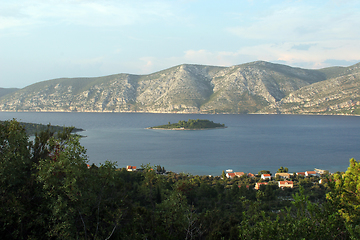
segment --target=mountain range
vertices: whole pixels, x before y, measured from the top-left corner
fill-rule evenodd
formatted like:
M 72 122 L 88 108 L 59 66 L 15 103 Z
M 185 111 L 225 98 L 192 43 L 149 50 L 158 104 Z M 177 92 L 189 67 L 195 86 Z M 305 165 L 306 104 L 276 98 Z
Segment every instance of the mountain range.
M 234 114 L 245 113 L 276 114 L 343 114 L 360 115 L 360 63 L 347 67 L 333 67 L 314 70 L 298 68 L 261 61 L 249 63 L 227 67 L 186 64 L 177 66 L 147 75 L 119 74 L 101 77 L 85 78 L 62 78 L 38 82 L 21 89 L 8 89 L 0 88 L 0 111 L 30 111 L 67 112 L 73 111 L 82 112 L 142 112 L 165 113 L 230 113 Z

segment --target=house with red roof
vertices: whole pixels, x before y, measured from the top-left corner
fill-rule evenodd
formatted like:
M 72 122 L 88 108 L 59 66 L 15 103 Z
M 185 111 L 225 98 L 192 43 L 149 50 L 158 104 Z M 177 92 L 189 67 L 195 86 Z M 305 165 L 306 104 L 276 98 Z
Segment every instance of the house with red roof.
M 227 172 L 226 175 L 226 177 L 232 179 L 236 176 L 235 173 L 231 172 Z
M 290 179 L 290 174 L 288 173 L 275 173 L 275 178 L 280 177 L 278 178 L 286 179 Z
M 233 179 L 235 177 L 240 177 L 246 174 L 243 172 L 227 172 L 226 175 L 227 178 Z
M 255 177 L 255 175 L 251 173 L 248 173 L 247 176 L 253 178 Z
M 132 166 L 128 165 L 126 168 L 127 171 L 136 171 L 137 167 L 136 166 Z
M 261 177 L 261 179 L 266 180 L 271 180 L 271 175 L 269 174 L 262 174 Z
M 236 177 L 240 177 L 246 174 L 243 172 L 234 172 Z
M 319 175 L 315 172 L 317 171 L 306 171 L 305 174 L 306 177 L 317 176 Z
M 286 187 L 293 188 L 293 181 L 278 181 L 278 184 L 279 188 L 284 188 Z
M 269 183 L 267 182 L 259 182 L 255 184 L 255 189 L 258 190 L 260 189 L 261 185 L 266 185 Z

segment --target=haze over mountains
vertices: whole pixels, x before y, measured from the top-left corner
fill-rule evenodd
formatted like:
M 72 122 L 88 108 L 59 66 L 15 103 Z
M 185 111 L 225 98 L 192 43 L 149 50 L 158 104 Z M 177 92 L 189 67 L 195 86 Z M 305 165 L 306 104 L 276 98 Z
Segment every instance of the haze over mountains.
M 1 88 L 0 86 L 0 98 L 3 96 L 8 94 L 17 90 L 20 90 L 17 88 Z
M 21 89 L 0 89 L 0 111 L 49 111 L 108 112 L 144 112 L 167 113 L 265 113 L 302 114 L 360 114 L 360 81 L 359 77 L 360 63 L 347 67 L 334 67 L 316 70 L 303 69 L 261 61 L 228 67 L 224 67 L 184 64 L 147 75 L 118 74 L 109 76 L 90 78 L 63 78 L 39 82 Z

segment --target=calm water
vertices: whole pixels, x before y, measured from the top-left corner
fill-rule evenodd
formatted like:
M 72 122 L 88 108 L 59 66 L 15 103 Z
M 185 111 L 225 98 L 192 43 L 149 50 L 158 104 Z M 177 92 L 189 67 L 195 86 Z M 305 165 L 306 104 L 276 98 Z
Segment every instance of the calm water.
M 90 162 L 98 164 L 108 160 L 117 162 L 119 167 L 130 165 L 140 166 L 142 164 L 160 165 L 171 171 L 190 173 L 196 175 L 220 175 L 223 170 L 231 168 L 235 171 L 251 172 L 256 173 L 261 170 L 269 170 L 274 173 L 281 166 L 288 167 L 290 172 L 313 170 L 315 167 L 334 171 L 344 171 L 348 168 L 350 158 L 360 159 L 360 118 L 345 116 L 302 116 L 280 115 L 211 115 L 123 113 L 10 113 L 0 112 L 0 121 L 15 118 L 19 121 L 58 125 L 74 126 L 87 130 L 81 134 L 88 136 L 80 141 L 86 147 Z M 180 120 L 197 119 L 208 119 L 218 123 L 223 123 L 229 128 L 212 130 L 190 131 L 149 130 L 147 127 L 176 122 Z

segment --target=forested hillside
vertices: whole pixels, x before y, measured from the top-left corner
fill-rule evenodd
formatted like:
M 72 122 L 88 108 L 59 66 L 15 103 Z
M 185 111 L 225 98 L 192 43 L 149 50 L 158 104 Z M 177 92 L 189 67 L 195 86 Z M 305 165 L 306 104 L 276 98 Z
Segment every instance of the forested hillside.
M 131 172 L 117 168 L 115 163 L 106 162 L 100 166 L 88 165 L 86 150 L 80 145 L 78 137 L 71 135 L 68 129 L 56 135 L 49 128 L 35 136 L 34 142 L 30 142 L 23 126 L 13 120 L 0 123 L 0 235 L 4 239 L 356 239 L 360 239 L 359 188 L 359 174 L 360 164 L 352 159 L 347 172 L 321 176 L 323 183 L 319 184 L 319 177 L 311 177 L 292 176 L 294 188 L 279 188 L 275 180 L 261 186 L 259 190 L 253 189 L 256 182 L 267 182 L 258 178 L 245 175 L 231 179 L 225 177 L 194 176 L 166 171 L 163 166 L 144 166 L 142 171 Z M 279 173 L 289 169 L 281 167 Z

